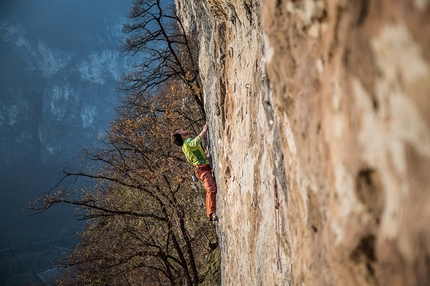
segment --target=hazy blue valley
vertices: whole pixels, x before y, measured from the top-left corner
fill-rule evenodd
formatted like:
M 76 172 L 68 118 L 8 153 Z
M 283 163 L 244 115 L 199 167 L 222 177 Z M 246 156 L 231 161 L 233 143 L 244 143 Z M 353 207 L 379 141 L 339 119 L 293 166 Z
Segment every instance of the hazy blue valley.
M 32 212 L 22 211 L 36 196 L 45 194 L 60 178 L 59 172 L 62 168 L 76 166 L 85 146 L 90 147 L 99 142 L 98 135 L 103 133 L 114 116 L 113 106 L 117 100 L 116 84 L 127 64 L 118 51 L 122 25 L 127 20 L 126 15 L 131 6 L 131 1 L 104 1 L 100 0 L 82 1 L 51 0 L 21 1 L 1 1 L 0 8 L 0 161 L 0 285 L 25 285 L 31 279 L 38 283 L 37 273 L 41 277 L 48 272 L 42 270 L 55 265 L 60 256 L 77 242 L 77 234 L 85 224 L 75 218 L 73 208 L 57 208 L 42 215 L 30 216 Z

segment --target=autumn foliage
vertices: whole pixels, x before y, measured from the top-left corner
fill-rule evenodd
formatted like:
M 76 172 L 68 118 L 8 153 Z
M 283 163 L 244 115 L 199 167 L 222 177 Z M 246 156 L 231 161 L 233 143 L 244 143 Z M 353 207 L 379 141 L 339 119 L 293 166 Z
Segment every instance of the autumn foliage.
M 78 206 L 82 212 L 82 218 L 88 221 L 86 230 L 81 234 L 81 241 L 74 251 L 69 253 L 66 265 L 56 285 L 195 285 L 206 282 L 213 274 L 207 271 L 207 258 L 215 248 L 217 240 L 213 225 L 207 221 L 204 208 L 204 187 L 191 181 L 193 169 L 185 160 L 180 148 L 170 143 L 170 133 L 177 128 L 186 128 L 197 133 L 205 123 L 202 94 L 196 65 L 197 45 L 185 33 L 173 10 L 164 9 L 159 1 L 141 1 L 137 0 L 130 15 L 131 24 L 124 27 L 127 37 L 122 46 L 123 52 L 144 53 L 143 59 L 150 56 L 151 62 L 142 63 L 125 75 L 119 85 L 124 97 L 117 109 L 118 115 L 102 138 L 105 147 L 92 151 L 88 151 L 84 157 L 87 167 L 76 170 L 64 170 L 64 178 L 89 178 L 93 183 L 87 187 L 76 190 L 73 186 L 63 187 L 61 180 L 54 192 L 38 199 L 29 207 L 36 212 L 42 212 L 57 204 L 70 204 Z M 156 43 L 161 48 L 154 49 Z

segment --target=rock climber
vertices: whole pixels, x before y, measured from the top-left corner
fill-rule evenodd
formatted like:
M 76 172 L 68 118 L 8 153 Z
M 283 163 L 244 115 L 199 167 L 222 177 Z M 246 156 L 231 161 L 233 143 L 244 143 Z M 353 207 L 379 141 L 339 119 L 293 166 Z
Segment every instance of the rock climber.
M 173 143 L 178 146 L 181 146 L 187 160 L 195 166 L 195 175 L 199 180 L 203 182 L 206 192 L 206 209 L 207 215 L 210 221 L 217 221 L 216 210 L 216 198 L 217 188 L 215 180 L 212 175 L 208 157 L 201 147 L 201 142 L 208 129 L 207 123 L 203 128 L 199 135 L 194 138 L 189 136 L 189 132 L 182 129 L 175 130 L 172 134 L 171 138 Z

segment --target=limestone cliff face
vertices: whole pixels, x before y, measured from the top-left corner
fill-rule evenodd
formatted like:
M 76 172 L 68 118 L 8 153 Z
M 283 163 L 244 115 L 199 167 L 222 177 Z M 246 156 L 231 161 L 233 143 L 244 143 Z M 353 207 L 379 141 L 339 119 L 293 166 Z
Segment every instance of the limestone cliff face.
M 195 28 L 199 31 L 201 50 L 199 60 L 204 89 L 218 188 L 219 237 L 222 257 L 222 285 L 429 285 L 430 278 L 430 2 L 425 0 L 338 1 L 236 0 L 176 0 L 177 8 L 190 29 Z

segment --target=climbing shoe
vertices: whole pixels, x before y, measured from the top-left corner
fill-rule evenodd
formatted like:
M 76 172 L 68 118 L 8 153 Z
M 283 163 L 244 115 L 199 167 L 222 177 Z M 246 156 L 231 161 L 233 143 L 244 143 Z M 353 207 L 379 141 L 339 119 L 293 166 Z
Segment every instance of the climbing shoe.
M 215 213 L 213 213 L 209 215 L 209 220 L 212 221 L 218 221 L 218 218 Z

